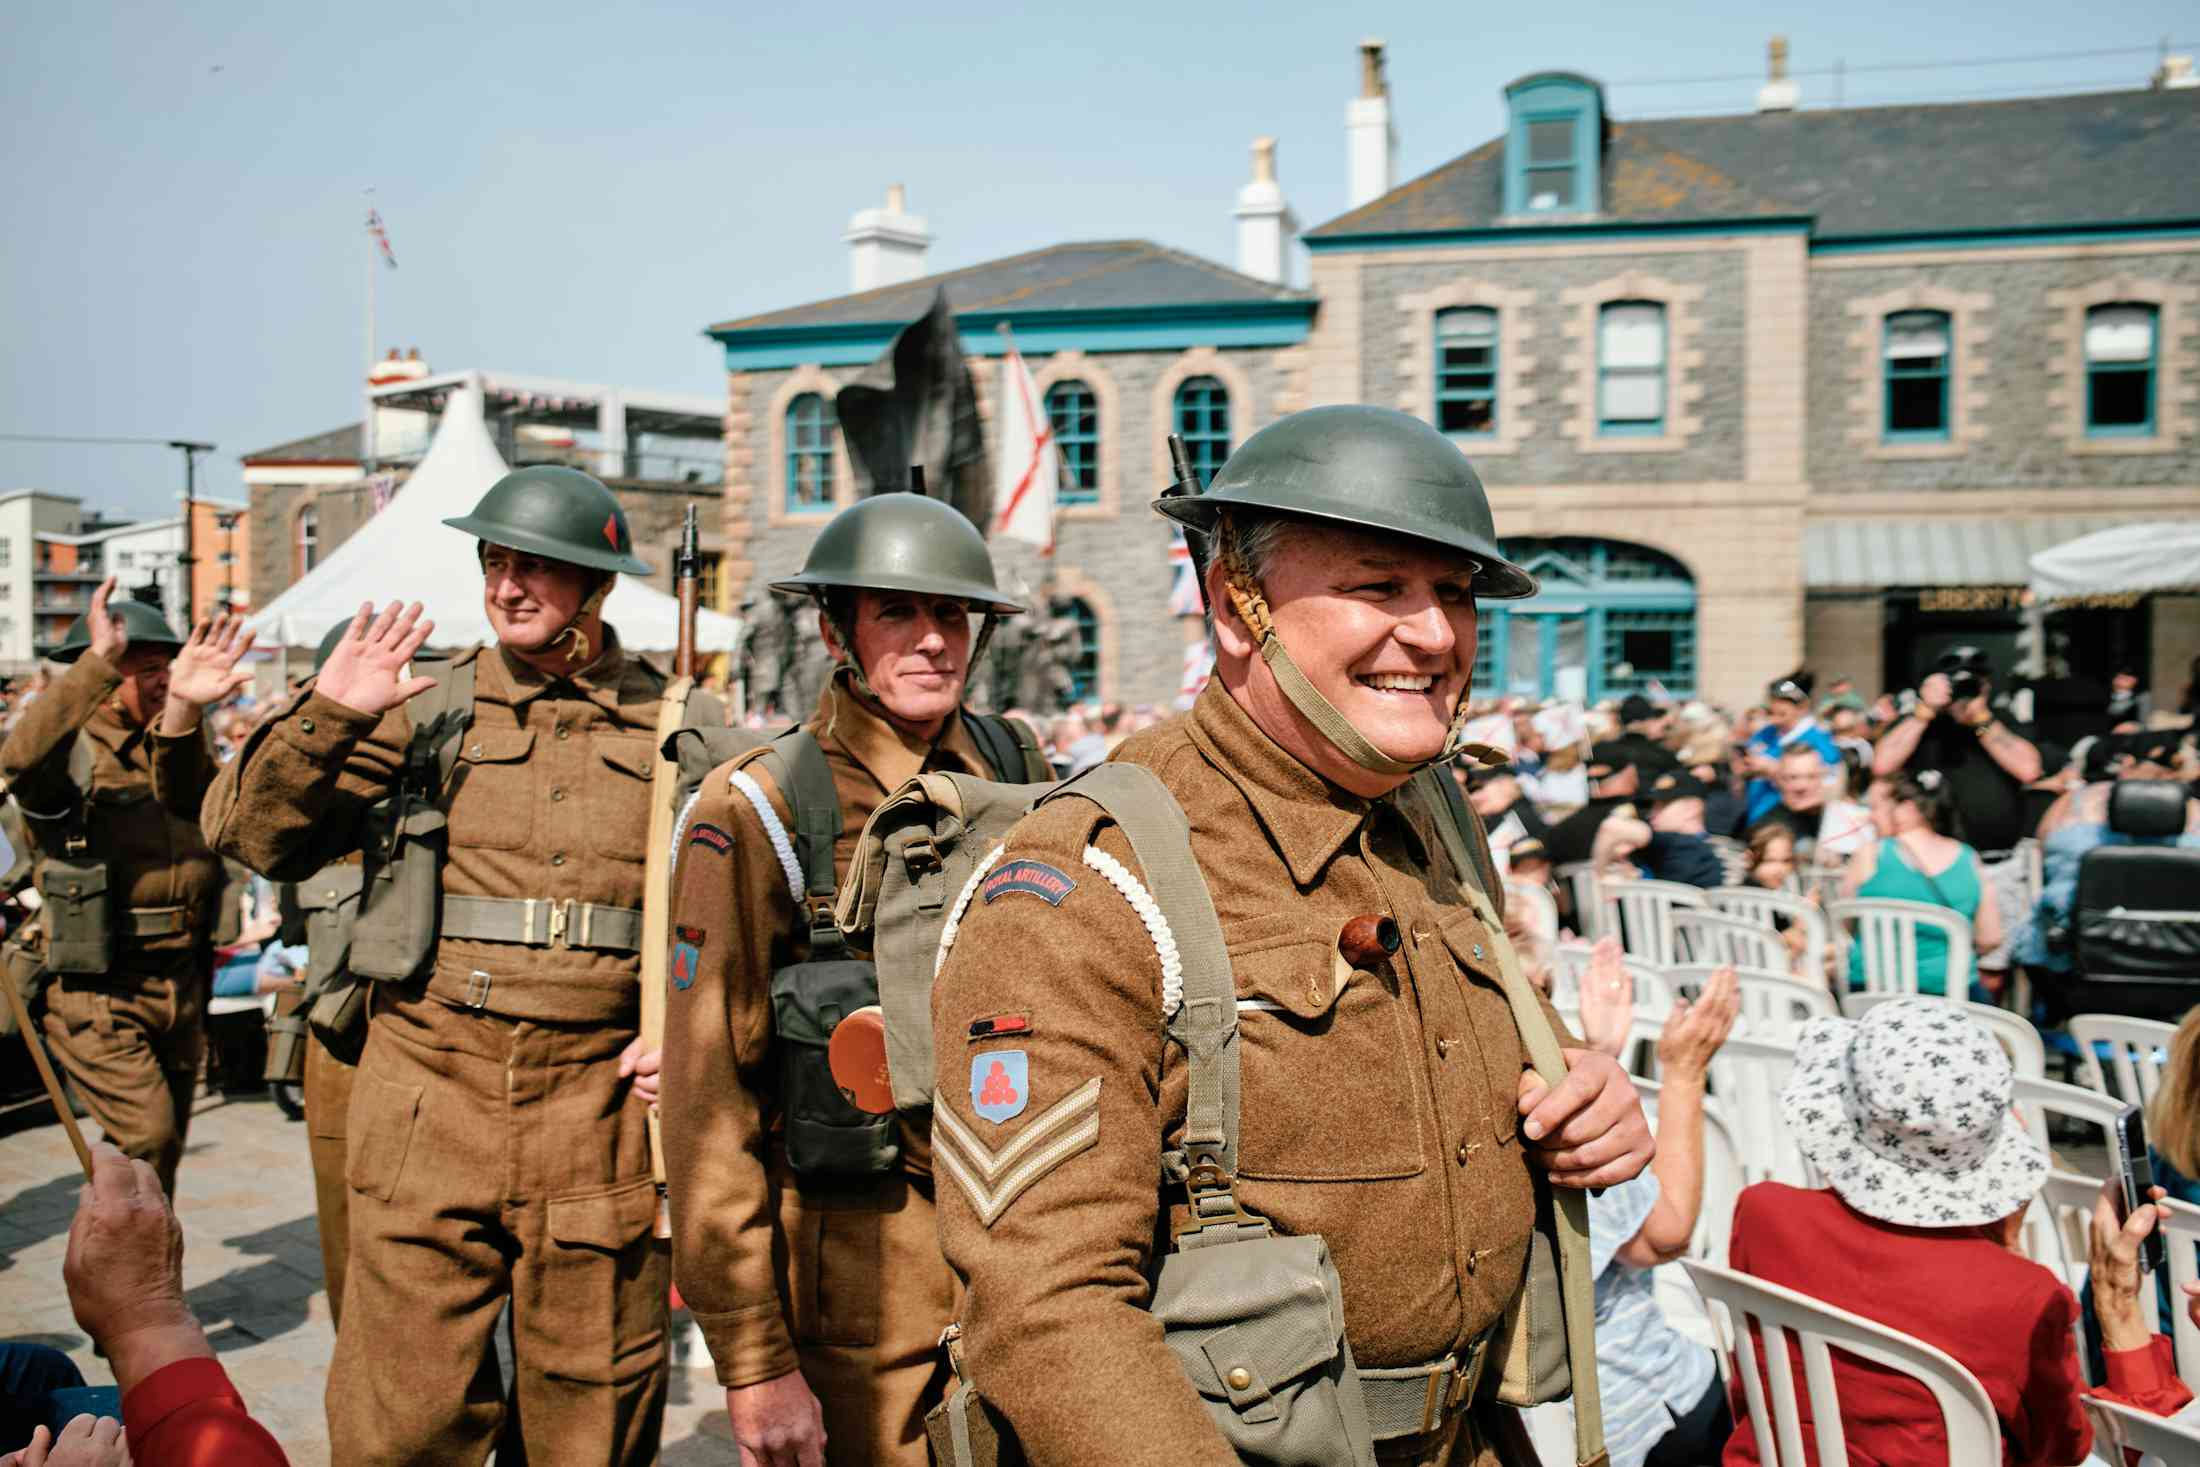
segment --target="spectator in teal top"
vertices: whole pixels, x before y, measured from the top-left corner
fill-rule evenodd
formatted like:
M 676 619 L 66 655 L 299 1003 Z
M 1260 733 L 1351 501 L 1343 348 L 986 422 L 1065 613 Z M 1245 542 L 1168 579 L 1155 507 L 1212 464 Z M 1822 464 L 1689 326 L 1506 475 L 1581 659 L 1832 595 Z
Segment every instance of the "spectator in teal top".
M 1909 900 L 1948 909 L 1971 924 L 1974 952 L 1989 952 L 2002 942 L 2002 921 L 1992 891 L 1983 883 L 1978 853 L 1947 831 L 1952 822 L 1945 781 L 1939 771 L 1928 769 L 1879 777 L 1870 788 L 1870 810 L 1878 840 L 1852 856 L 1842 885 L 1847 898 Z M 1920 929 L 1916 943 L 1918 992 L 1935 996 L 1948 993 L 1948 942 L 1937 930 Z M 1853 990 L 1863 987 L 1862 952 L 1852 947 L 1848 982 Z M 1954 975 L 1972 998 L 1984 999 L 1984 989 L 1976 989 L 1974 972 Z

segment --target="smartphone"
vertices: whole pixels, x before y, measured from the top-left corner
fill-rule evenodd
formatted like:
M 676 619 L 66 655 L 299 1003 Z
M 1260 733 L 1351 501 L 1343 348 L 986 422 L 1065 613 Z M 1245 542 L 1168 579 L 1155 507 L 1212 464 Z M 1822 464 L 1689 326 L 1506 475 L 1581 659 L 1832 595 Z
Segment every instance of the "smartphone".
M 2128 1219 L 2137 1207 L 2152 1200 L 2151 1193 L 2155 1183 L 2146 1137 L 2143 1112 L 2138 1105 L 2127 1105 L 2117 1117 L 2113 1126 L 2118 1154 L 2116 1159 L 2123 1198 L 2121 1218 Z M 2143 1272 L 2153 1272 L 2165 1267 L 2166 1251 L 2161 1230 L 2158 1226 L 2143 1240 L 2139 1262 Z

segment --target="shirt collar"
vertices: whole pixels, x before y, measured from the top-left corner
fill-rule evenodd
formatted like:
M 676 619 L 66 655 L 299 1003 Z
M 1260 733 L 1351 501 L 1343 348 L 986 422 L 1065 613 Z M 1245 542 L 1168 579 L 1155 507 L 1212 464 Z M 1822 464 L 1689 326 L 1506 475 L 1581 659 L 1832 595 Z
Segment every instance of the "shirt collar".
M 613 629 L 608 624 L 604 625 L 604 649 L 592 662 L 574 672 L 551 677 L 519 658 L 499 643 L 494 657 L 481 656 L 478 660 L 480 672 L 486 672 L 489 689 L 518 709 L 560 684 L 571 684 L 583 698 L 615 714 L 619 708 L 619 691 L 629 662 Z
M 959 710 L 949 719 L 939 738 L 929 743 L 901 730 L 852 691 L 844 671 L 835 673 L 823 691 L 811 725 L 820 736 L 829 738 L 889 793 L 927 769 L 959 764 L 964 772 L 986 779 L 994 777 L 969 733 Z
M 1332 785 L 1274 742 L 1219 682 L 1212 682 L 1197 697 L 1188 722 L 1195 747 L 1240 791 L 1299 886 L 1309 886 L 1362 827 L 1373 803 Z

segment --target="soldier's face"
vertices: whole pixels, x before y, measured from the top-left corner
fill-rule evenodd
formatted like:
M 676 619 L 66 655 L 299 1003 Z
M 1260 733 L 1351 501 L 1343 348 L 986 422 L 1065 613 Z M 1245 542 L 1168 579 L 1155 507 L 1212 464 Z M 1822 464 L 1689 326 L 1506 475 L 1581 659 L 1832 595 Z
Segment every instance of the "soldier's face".
M 127 648 L 117 669 L 123 679 L 117 695 L 133 722 L 145 723 L 163 707 L 167 693 L 173 648 Z
M 1461 557 L 1394 537 L 1295 525 L 1269 566 L 1263 585 L 1279 636 L 1307 678 L 1378 751 L 1403 762 L 1423 762 L 1442 752 L 1459 701 L 1468 693 L 1477 635 L 1477 613 L 1471 588 L 1472 566 Z M 1312 767 L 1352 789 L 1370 782 L 1366 772 L 1349 764 L 1358 777 L 1341 780 L 1333 767 L 1340 755 L 1322 738 L 1317 761 L 1294 749 Z M 1265 662 L 1256 657 L 1247 684 L 1259 701 L 1283 699 Z M 1309 733 L 1312 727 L 1296 716 L 1288 724 Z M 1255 715 L 1275 737 L 1275 726 L 1255 708 Z M 1398 782 L 1395 778 L 1376 776 L 1386 789 Z
M 925 737 L 933 736 L 960 704 L 966 680 L 973 633 L 968 607 L 952 598 L 860 590 L 856 597 L 853 621 L 854 657 L 887 713 L 904 728 Z
M 571 621 L 595 583 L 596 573 L 575 565 L 492 545 L 483 552 L 485 612 L 500 643 L 520 654 L 546 649 Z

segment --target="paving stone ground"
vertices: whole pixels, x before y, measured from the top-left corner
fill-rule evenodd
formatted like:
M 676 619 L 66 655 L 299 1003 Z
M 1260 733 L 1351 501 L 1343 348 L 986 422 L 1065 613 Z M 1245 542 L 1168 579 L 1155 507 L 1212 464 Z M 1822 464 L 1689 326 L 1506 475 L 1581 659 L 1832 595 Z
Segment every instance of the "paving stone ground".
M 329 1460 L 322 1401 L 334 1338 L 323 1285 L 305 1132 L 263 1097 L 200 1097 L 178 1181 L 178 1211 L 185 1233 L 184 1275 L 188 1301 L 254 1415 L 277 1436 L 295 1467 L 324 1467 Z M 41 1104 L 12 1107 L 0 1121 L 0 1339 L 39 1341 L 67 1351 L 94 1385 L 113 1381 L 71 1316 L 60 1278 L 65 1236 L 82 1180 L 65 1134 Z M 700 1353 L 690 1369 L 681 1347 L 670 1385 L 662 1458 L 671 1467 L 737 1462 L 716 1382 Z

